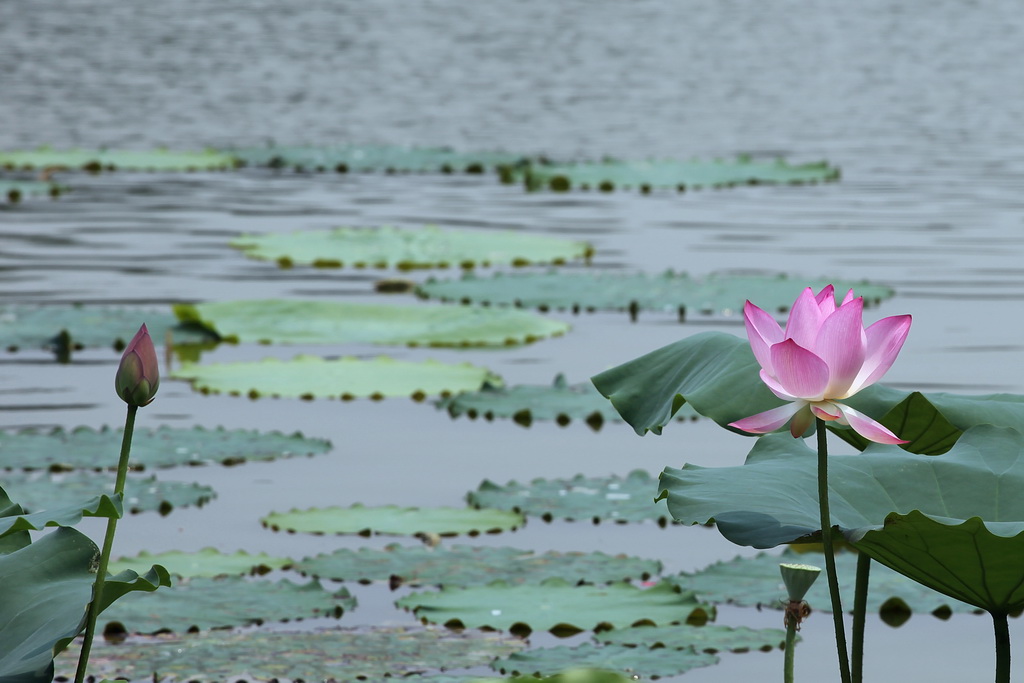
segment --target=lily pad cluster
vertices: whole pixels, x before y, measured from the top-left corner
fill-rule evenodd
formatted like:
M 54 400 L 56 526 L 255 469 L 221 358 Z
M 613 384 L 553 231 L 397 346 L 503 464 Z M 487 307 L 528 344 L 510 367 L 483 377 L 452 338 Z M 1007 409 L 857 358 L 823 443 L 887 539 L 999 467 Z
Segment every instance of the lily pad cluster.
M 334 171 L 341 173 L 357 172 L 414 173 L 456 173 L 479 174 L 493 171 L 500 167 L 518 165 L 527 161 L 519 154 L 501 152 L 462 152 L 446 148 L 409 148 L 390 146 L 349 145 L 332 147 L 304 146 L 274 146 L 254 148 L 238 148 L 227 151 L 245 165 L 272 168 L 286 168 L 319 172 Z
M 235 169 L 236 161 L 232 156 L 211 150 L 192 152 L 173 151 L 164 149 L 149 151 L 115 150 L 54 150 L 47 147 L 34 150 L 12 151 L 0 151 L 0 168 L 11 170 L 30 170 L 73 171 L 80 170 L 95 172 L 120 170 L 135 171 L 204 171 Z

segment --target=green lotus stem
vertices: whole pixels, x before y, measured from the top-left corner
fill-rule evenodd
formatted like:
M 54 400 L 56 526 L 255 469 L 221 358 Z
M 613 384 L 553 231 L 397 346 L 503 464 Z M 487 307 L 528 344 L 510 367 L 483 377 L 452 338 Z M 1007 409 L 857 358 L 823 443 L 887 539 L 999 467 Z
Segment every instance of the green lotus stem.
M 864 553 L 860 553 L 857 560 L 855 591 L 853 613 L 853 625 L 851 663 L 853 683 L 861 683 L 863 679 L 863 660 L 866 613 L 871 563 L 871 558 Z
M 833 616 L 837 650 L 841 679 L 842 683 L 852 683 L 844 623 L 832 537 L 832 527 L 829 509 L 827 470 L 827 435 L 824 420 L 815 417 L 818 453 L 818 491 L 821 529 L 825 563 Z
M 784 683 L 794 683 L 794 678 L 795 647 L 796 643 L 797 620 L 786 618 L 786 633 L 784 659 Z
M 1011 646 L 1009 632 L 1007 613 L 1003 612 L 991 612 L 994 624 L 996 647 L 996 670 L 995 679 L 996 683 L 1010 683 L 1010 650 Z
M 118 518 L 109 518 L 102 548 L 93 591 L 93 597 L 88 609 L 86 629 L 75 677 L 75 683 L 84 683 L 99 612 L 99 604 L 104 586 Z M 126 418 L 115 484 L 115 496 L 123 495 L 128 468 L 130 450 L 136 414 L 138 409 L 138 405 L 129 405 Z

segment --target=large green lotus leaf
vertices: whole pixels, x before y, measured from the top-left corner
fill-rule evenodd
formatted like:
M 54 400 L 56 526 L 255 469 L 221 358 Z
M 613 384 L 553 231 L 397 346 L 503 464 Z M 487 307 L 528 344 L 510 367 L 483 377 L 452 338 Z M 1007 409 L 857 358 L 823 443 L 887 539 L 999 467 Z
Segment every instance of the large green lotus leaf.
M 318 617 L 340 617 L 343 612 L 353 610 L 357 601 L 343 588 L 333 593 L 324 589 L 315 581 L 300 585 L 284 580 L 273 582 L 229 576 L 218 578 L 194 578 L 177 581 L 172 588 L 149 594 L 133 595 L 119 601 L 101 614 L 104 623 L 119 622 L 131 633 L 152 633 L 160 631 L 182 632 L 262 623 L 266 621 L 281 621 Z
M 24 180 L 13 180 L 0 178 L 0 202 L 17 203 L 27 197 L 51 197 L 56 198 L 65 189 L 56 184 L 42 181 Z
M 41 148 L 36 150 L 0 152 L 0 167 L 26 170 L 48 168 L 67 170 L 81 169 L 90 171 L 111 170 L 156 171 L 207 171 L 232 169 L 237 164 L 232 156 L 211 150 L 201 151 L 172 151 L 164 149 L 149 151 L 111 150 L 55 150 L 47 148 Z
M 799 184 L 837 181 L 841 171 L 825 162 L 791 165 L 781 160 L 759 161 L 741 158 L 733 161 L 718 160 L 710 161 L 692 160 L 609 161 L 597 163 L 557 164 L 531 164 L 515 171 L 513 178 L 521 176 L 527 188 L 532 190 L 545 189 L 564 192 L 573 189 L 612 191 L 616 188 L 648 190 L 660 188 L 669 188 L 681 191 L 688 189 L 734 187 L 740 185 L 773 184 Z
M 623 645 L 633 647 L 683 649 L 691 649 L 701 652 L 715 653 L 720 651 L 743 652 L 752 650 L 769 651 L 777 647 L 783 649 L 786 636 L 785 630 L 772 628 L 754 629 L 743 627 L 732 627 L 708 624 L 700 626 L 683 624 L 668 626 L 641 626 L 600 632 L 595 636 L 602 644 Z
M 264 553 L 251 554 L 243 551 L 227 554 L 213 548 L 205 548 L 195 552 L 170 551 L 154 554 L 144 551 L 132 557 L 124 557 L 110 561 L 109 570 L 114 573 L 129 569 L 156 564 L 164 566 L 170 574 L 185 577 L 211 577 L 231 575 L 260 575 L 292 565 L 292 561 L 285 558 L 273 557 Z
M 415 290 L 422 297 L 467 303 L 500 304 L 542 309 L 597 310 L 647 310 L 678 313 L 681 317 L 691 313 L 710 315 L 729 315 L 742 312 L 745 300 L 756 296 L 758 303 L 766 310 L 786 310 L 793 304 L 794 294 L 806 285 L 819 289 L 832 282 L 840 292 L 852 287 L 871 304 L 893 296 L 893 290 L 883 286 L 823 279 L 799 280 L 784 275 L 774 276 L 737 273 L 714 273 L 696 280 L 685 273 L 668 272 L 658 275 L 605 272 L 572 272 L 550 271 L 545 273 L 498 273 L 485 277 L 468 272 L 458 279 L 429 279 Z
M 197 635 L 133 636 L 117 646 L 97 641 L 93 648 L 90 670 L 110 678 L 118 676 L 132 680 L 149 679 L 154 673 L 180 681 L 223 681 L 284 679 L 314 681 L 334 680 L 340 683 L 367 679 L 383 681 L 385 676 L 400 677 L 448 668 L 480 666 L 522 648 L 525 644 L 521 639 L 493 632 L 464 631 L 457 632 L 446 629 L 395 626 L 367 629 L 339 629 L 300 633 L 288 632 L 249 631 L 240 633 L 214 632 Z M 73 675 L 77 652 L 76 646 L 58 659 L 58 672 Z
M 520 231 L 491 231 L 445 230 L 431 225 L 411 229 L 384 226 L 369 228 L 352 228 L 344 227 L 328 230 L 242 235 L 229 243 L 252 258 L 276 261 L 285 267 L 297 264 L 321 267 L 396 268 L 403 270 L 422 268 L 472 267 L 497 265 L 560 264 L 572 259 L 589 259 L 593 251 L 587 243 Z
M 419 546 L 412 547 L 390 544 L 382 550 L 363 548 L 359 550 L 340 549 L 295 563 L 291 569 L 320 578 L 367 581 L 388 580 L 394 588 L 400 585 L 430 585 L 463 586 L 487 584 L 499 579 L 508 583 L 536 583 L 557 576 L 574 583 L 604 583 L 634 579 L 645 580 L 661 572 L 661 562 L 622 555 L 611 556 L 603 553 L 557 552 L 536 553 L 532 551 L 506 547 L 439 546 L 434 548 Z
M 445 588 L 438 592 L 415 593 L 399 599 L 395 604 L 412 611 L 425 622 L 473 628 L 484 627 L 522 632 L 530 630 L 550 630 L 557 633 L 569 633 L 598 628 L 623 627 L 644 623 L 659 625 L 687 622 L 703 623 L 714 616 L 714 608 L 698 602 L 691 593 L 681 591 L 669 582 L 662 582 L 651 588 L 642 589 L 623 581 L 602 586 L 588 585 L 574 585 L 557 578 L 534 584 L 513 585 L 499 581 L 483 586 L 463 588 Z
M 479 391 L 462 393 L 437 401 L 437 407 L 446 410 L 454 418 L 465 415 L 472 419 L 482 416 L 489 421 L 496 417 L 511 418 L 517 423 L 528 428 L 534 420 L 554 420 L 564 427 L 574 419 L 581 419 L 597 432 L 606 421 L 621 421 L 621 417 L 607 399 L 597 392 L 592 383 L 570 385 L 560 373 L 551 385 L 519 385 L 508 387 L 485 385 Z M 691 408 L 684 406 L 674 416 L 676 420 L 697 419 L 697 415 Z
M 331 147 L 283 146 L 232 149 L 227 151 L 233 156 L 248 165 L 276 168 L 288 167 L 306 170 L 348 172 L 407 172 L 482 173 L 486 170 L 493 170 L 500 166 L 515 165 L 524 161 L 523 155 L 501 152 L 460 152 L 446 148 L 412 148 L 389 146 L 358 146 L 351 145 Z
M 176 344 L 200 344 L 217 340 L 207 330 L 180 324 L 171 312 L 100 306 L 61 305 L 45 306 L 12 306 L 0 306 L 0 346 L 13 350 L 23 347 L 57 350 L 62 347 L 78 348 L 111 346 L 121 350 L 144 322 L 156 343 L 160 344 L 169 338 Z M 63 331 L 68 332 L 69 338 L 61 339 Z
M 278 397 L 353 399 L 359 397 L 378 399 L 386 397 L 410 396 L 418 400 L 430 395 L 447 395 L 455 392 L 476 390 L 486 382 L 500 385 L 500 379 L 487 370 L 467 363 L 446 364 L 430 360 L 422 362 L 398 361 L 384 356 L 368 360 L 351 357 L 330 360 L 308 355 L 300 355 L 289 361 L 272 358 L 252 362 L 185 366 L 170 374 L 172 378 L 192 381 L 193 388 L 205 393 Z
M 786 593 L 779 570 L 779 564 L 783 562 L 809 564 L 824 567 L 824 559 L 820 552 L 812 554 L 788 550 L 780 555 L 764 553 L 751 557 L 738 557 L 728 561 L 718 562 L 692 574 L 684 573 L 676 578 L 682 588 L 693 591 L 701 598 L 717 604 L 726 603 L 747 607 L 783 609 Z M 884 613 L 891 609 L 947 616 L 953 612 L 976 612 L 976 609 L 958 600 L 954 600 L 911 580 L 878 563 L 873 563 L 870 572 L 867 610 Z M 836 561 L 843 604 L 852 612 L 856 577 L 857 557 L 855 553 L 837 553 Z M 815 611 L 831 612 L 831 605 L 827 582 L 821 579 L 811 586 L 805 599 Z
M 271 343 L 329 345 L 344 343 L 368 343 L 439 347 L 507 346 L 531 343 L 545 337 L 562 335 L 570 329 L 568 324 L 522 311 L 477 307 L 375 305 L 333 301 L 304 301 L 273 299 L 175 305 L 174 310 L 182 321 L 202 324 L 224 339 L 244 343 Z
M 515 530 L 526 522 L 521 514 L 500 510 L 476 510 L 469 508 L 405 508 L 394 506 L 366 507 L 358 503 L 348 508 L 335 507 L 294 510 L 284 513 L 272 513 L 261 520 L 264 526 L 276 531 L 328 534 L 360 534 L 366 536 L 373 534 L 404 535 L 431 534 L 450 536 L 461 534 L 475 535 Z
M 39 531 L 45 528 L 54 526 L 69 527 L 78 524 L 83 517 L 92 517 L 121 518 L 123 511 L 121 496 L 98 495 L 77 503 L 69 504 L 64 502 L 59 506 L 33 513 L 21 514 L 16 511 L 12 514 L 6 510 L 0 517 L 0 536 L 23 531 Z
M 233 465 L 249 461 L 267 461 L 280 458 L 327 453 L 332 446 L 328 440 L 308 438 L 299 433 L 288 435 L 277 432 L 262 432 L 251 430 L 206 429 L 202 427 L 180 428 L 162 426 L 156 429 L 135 429 L 129 465 L 134 472 L 150 467 L 161 468 L 184 465 L 202 465 L 212 463 Z M 59 429 L 46 432 L 29 429 L 16 432 L 0 431 L 0 468 L 43 469 L 63 470 L 72 469 L 115 469 L 123 435 L 123 429 L 77 427 L 69 432 Z
M 475 491 L 467 494 L 467 502 L 474 507 L 512 510 L 549 521 L 555 518 L 571 520 L 612 521 L 622 523 L 652 520 L 663 526 L 672 518 L 663 501 L 655 502 L 660 486 L 646 471 L 634 470 L 625 476 L 587 477 L 581 474 L 569 479 L 535 479 L 525 485 L 514 481 L 502 486 L 486 480 Z
M 582 667 L 628 672 L 634 677 L 656 679 L 661 677 L 678 675 L 693 669 L 718 664 L 718 656 L 689 649 L 680 650 L 667 648 L 650 649 L 643 647 L 630 647 L 614 645 L 601 647 L 588 643 L 574 647 L 561 646 L 535 649 L 513 654 L 492 663 L 491 667 L 502 673 L 542 676 Z
M 114 481 L 112 476 L 85 471 L 62 473 L 9 473 L 4 475 L 4 483 L 9 493 L 27 510 L 43 510 L 52 505 L 54 501 L 69 500 L 84 500 L 98 491 L 113 489 Z M 217 496 L 211 487 L 193 483 L 170 481 L 158 481 L 155 477 L 141 478 L 129 477 L 125 483 L 123 506 L 129 512 L 157 511 L 165 515 L 176 507 L 201 506 Z

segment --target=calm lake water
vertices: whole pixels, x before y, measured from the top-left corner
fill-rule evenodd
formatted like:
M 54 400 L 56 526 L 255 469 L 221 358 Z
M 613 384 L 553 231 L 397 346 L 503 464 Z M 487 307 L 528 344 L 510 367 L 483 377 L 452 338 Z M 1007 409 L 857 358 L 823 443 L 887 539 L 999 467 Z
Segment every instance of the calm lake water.
M 781 154 L 791 161 L 826 159 L 843 169 L 842 182 L 815 187 L 758 187 L 690 194 L 529 195 L 487 177 L 278 174 L 254 170 L 228 174 L 59 176 L 75 190 L 59 200 L 0 207 L 0 295 L 3 303 L 94 303 L 163 305 L 172 301 L 283 297 L 380 301 L 371 285 L 382 273 L 288 269 L 248 260 L 225 244 L 238 233 L 384 224 L 516 229 L 586 239 L 596 247 L 593 268 L 656 272 L 671 268 L 698 275 L 734 269 L 869 280 L 893 286 L 898 294 L 867 317 L 913 313 L 911 336 L 886 381 L 900 387 L 965 392 L 1024 391 L 1021 314 L 1024 303 L 1024 92 L 1020 88 L 1024 17 L 1018 2 L 838 3 L 808 0 L 753 4 L 727 0 L 389 1 L 374 3 L 263 0 L 129 4 L 107 0 L 0 2 L 0 149 L 85 147 L 197 149 L 205 146 L 374 143 L 507 151 L 573 158 L 722 157 Z M 257 523 L 269 510 L 351 504 L 456 505 L 482 481 L 656 472 L 667 466 L 740 464 L 751 443 L 705 422 L 671 425 L 662 437 L 638 437 L 624 424 L 611 424 L 595 435 L 586 426 L 457 420 L 413 401 L 295 402 L 199 396 L 183 383 L 167 381 L 138 424 L 296 430 L 334 442 L 331 455 L 264 464 L 161 471 L 159 477 L 212 484 L 219 497 L 202 509 L 132 517 L 119 530 L 117 553 L 215 547 L 301 556 L 395 540 L 273 534 Z M 575 329 L 564 337 L 509 351 L 455 351 L 370 347 L 221 347 L 203 359 L 212 362 L 312 353 L 469 361 L 490 367 L 510 384 L 547 383 L 560 371 L 572 382 L 706 328 L 743 333 L 738 317 L 677 323 L 672 316 L 565 315 Z M 111 389 L 118 353 L 101 350 L 78 353 L 72 366 L 58 366 L 40 351 L 0 355 L 0 427 L 120 425 L 125 411 Z M 915 617 L 898 630 L 869 619 L 866 680 L 960 681 L 989 679 L 993 668 L 991 625 L 986 616 Z M 533 522 L 519 532 L 473 541 L 544 550 L 602 550 L 662 559 L 668 572 L 694 569 L 744 553 L 711 530 Z M 803 681 L 837 679 L 829 617 L 817 614 L 805 625 L 797 665 Z M 780 652 L 722 656 L 722 664 L 685 675 L 692 682 L 771 679 L 782 665 Z M 360 605 L 341 624 L 411 623 L 386 589 L 356 587 Z M 719 624 L 781 626 L 780 613 L 723 608 Z M 1018 651 L 1020 624 L 1011 625 Z

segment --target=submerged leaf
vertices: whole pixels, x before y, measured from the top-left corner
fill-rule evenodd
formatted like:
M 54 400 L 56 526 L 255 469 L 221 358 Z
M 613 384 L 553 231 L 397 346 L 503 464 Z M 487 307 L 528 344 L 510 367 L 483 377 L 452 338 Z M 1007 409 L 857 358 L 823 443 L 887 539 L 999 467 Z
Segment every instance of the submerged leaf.
M 368 507 L 356 504 L 348 508 L 335 507 L 295 510 L 285 513 L 272 513 L 261 520 L 264 526 L 276 531 L 283 530 L 290 532 L 346 534 L 385 534 L 402 535 L 435 534 L 442 536 L 452 536 L 460 534 L 475 536 L 481 533 L 495 533 L 514 530 L 523 525 L 525 521 L 522 515 L 500 510 L 476 510 L 468 508 L 403 508 L 395 506 Z
M 93 172 L 118 170 L 141 171 L 208 171 L 233 169 L 236 163 L 233 157 L 211 150 L 196 152 L 160 149 L 152 151 L 106 150 L 68 150 L 62 151 L 45 148 L 35 150 L 0 152 L 0 167 L 19 170 L 30 170 L 47 168 L 61 171 L 82 170 Z
M 718 656 L 689 649 L 680 650 L 667 648 L 650 649 L 614 645 L 599 647 L 588 642 L 576 647 L 561 646 L 549 648 L 540 648 L 513 654 L 492 664 L 492 668 L 502 673 L 540 676 L 549 675 L 575 668 L 584 667 L 626 672 L 634 676 L 655 679 L 661 677 L 678 675 L 693 669 L 718 664 Z

